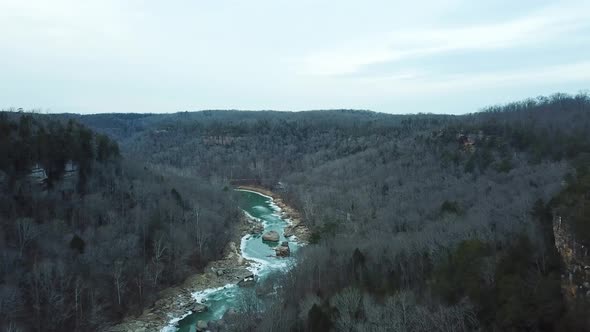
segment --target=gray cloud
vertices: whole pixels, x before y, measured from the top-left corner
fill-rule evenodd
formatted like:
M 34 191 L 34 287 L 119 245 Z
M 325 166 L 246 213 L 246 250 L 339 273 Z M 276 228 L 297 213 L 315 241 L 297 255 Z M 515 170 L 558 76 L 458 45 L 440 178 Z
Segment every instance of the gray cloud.
M 0 4 L 0 67 L 4 79 L 0 83 L 0 107 L 37 107 L 53 111 L 104 112 L 167 112 L 212 108 L 273 109 L 284 110 L 353 107 L 390 112 L 420 111 L 427 112 L 468 112 L 495 100 L 502 103 L 507 96 L 517 98 L 557 91 L 574 92 L 588 87 L 590 70 L 586 61 L 590 48 L 590 24 L 586 18 L 590 5 L 585 1 L 504 1 L 476 2 L 464 0 L 432 1 L 368 1 L 363 3 L 343 1 L 226 1 L 208 2 L 181 0 L 169 1 L 145 1 L 3 0 Z M 434 100 L 444 93 L 449 105 Z

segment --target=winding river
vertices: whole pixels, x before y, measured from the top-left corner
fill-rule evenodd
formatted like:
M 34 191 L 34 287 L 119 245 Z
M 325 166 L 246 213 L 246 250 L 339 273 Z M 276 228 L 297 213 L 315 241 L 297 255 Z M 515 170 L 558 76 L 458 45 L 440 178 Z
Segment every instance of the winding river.
M 192 294 L 196 301 L 206 304 L 209 308 L 207 312 L 190 314 L 178 322 L 175 331 L 188 332 L 196 331 L 196 325 L 199 320 L 209 321 L 221 319 L 224 313 L 229 309 L 236 306 L 237 301 L 243 289 L 235 284 L 231 284 L 220 288 L 208 289 Z M 264 227 L 264 233 L 273 230 L 280 234 L 280 242 L 288 240 L 292 256 L 301 245 L 291 239 L 287 240 L 284 236 L 284 228 L 289 225 L 289 220 L 282 219 L 280 215 L 280 208 L 274 204 L 272 198 L 256 192 L 245 190 L 236 190 L 241 194 L 240 207 L 248 217 L 260 220 Z M 279 243 L 269 243 L 262 240 L 261 235 L 245 235 L 241 241 L 241 251 L 243 257 L 255 262 L 251 268 L 252 272 L 262 280 L 271 273 L 286 269 L 293 261 L 293 257 L 285 258 L 276 257 L 273 248 Z

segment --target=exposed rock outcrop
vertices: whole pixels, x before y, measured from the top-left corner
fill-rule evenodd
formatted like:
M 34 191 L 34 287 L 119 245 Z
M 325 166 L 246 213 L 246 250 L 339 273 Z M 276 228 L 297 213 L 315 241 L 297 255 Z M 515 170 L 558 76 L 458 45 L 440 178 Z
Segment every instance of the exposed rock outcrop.
M 284 231 L 284 235 L 286 238 L 290 238 L 291 236 L 295 236 L 298 240 L 305 241 L 303 242 L 308 241 L 310 234 L 309 229 L 305 226 L 298 220 L 294 220 L 291 225 L 285 227 Z
M 192 307 L 191 311 L 194 313 L 200 313 L 208 311 L 208 307 L 206 305 L 199 303 L 195 303 Z
M 567 223 L 563 221 L 561 216 L 556 216 L 553 220 L 553 230 L 555 241 L 555 245 L 563 260 L 565 270 L 562 276 L 562 287 L 565 291 L 566 299 L 573 304 L 575 298 L 582 297 L 590 297 L 590 261 L 589 248 L 577 241 L 574 233 Z
M 261 224 L 263 223 L 253 223 L 250 229 L 250 234 L 256 235 L 262 233 L 264 229 L 264 226 Z
M 279 240 L 279 236 L 278 232 L 274 231 L 269 231 L 262 236 L 262 238 L 264 241 L 273 242 L 278 242 Z
M 284 233 L 284 237 L 288 238 L 294 235 L 294 230 L 292 226 L 287 226 L 286 228 L 285 226 Z
M 255 275 L 249 275 L 238 282 L 238 286 L 241 287 L 251 287 L 255 285 L 257 279 Z
M 289 257 L 290 255 L 290 249 L 287 241 L 283 241 L 282 244 L 274 249 L 277 257 Z

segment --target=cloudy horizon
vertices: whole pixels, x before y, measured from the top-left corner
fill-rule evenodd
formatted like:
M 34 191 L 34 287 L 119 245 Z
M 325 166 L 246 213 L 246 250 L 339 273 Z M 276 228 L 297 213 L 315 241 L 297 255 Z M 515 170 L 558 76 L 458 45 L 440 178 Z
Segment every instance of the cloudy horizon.
M 208 109 L 247 109 L 298 110 L 347 108 L 392 113 L 469 113 L 490 105 L 559 92 L 576 93 L 590 88 L 590 26 L 588 1 L 469 1 L 465 0 L 431 1 L 368 1 L 364 2 L 332 1 L 225 1 L 209 2 L 178 0 L 166 2 L 142 1 L 0 0 L 0 64 L 4 79 L 0 85 L 0 108 L 19 107 L 54 112 L 98 113 L 111 112 L 172 112 Z

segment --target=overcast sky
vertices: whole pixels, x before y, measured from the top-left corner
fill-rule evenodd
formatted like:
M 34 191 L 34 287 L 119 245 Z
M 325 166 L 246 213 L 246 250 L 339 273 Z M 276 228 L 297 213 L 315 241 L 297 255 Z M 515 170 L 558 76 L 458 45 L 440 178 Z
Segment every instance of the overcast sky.
M 496 0 L 381 1 L 255 0 L 242 1 L 154 0 L 0 0 L 0 107 L 38 108 L 44 111 L 92 113 L 113 112 L 170 112 L 207 109 L 262 109 L 291 110 L 355 108 L 394 113 L 463 113 L 475 111 L 487 105 L 558 92 L 576 93 L 590 88 L 590 1 Z

